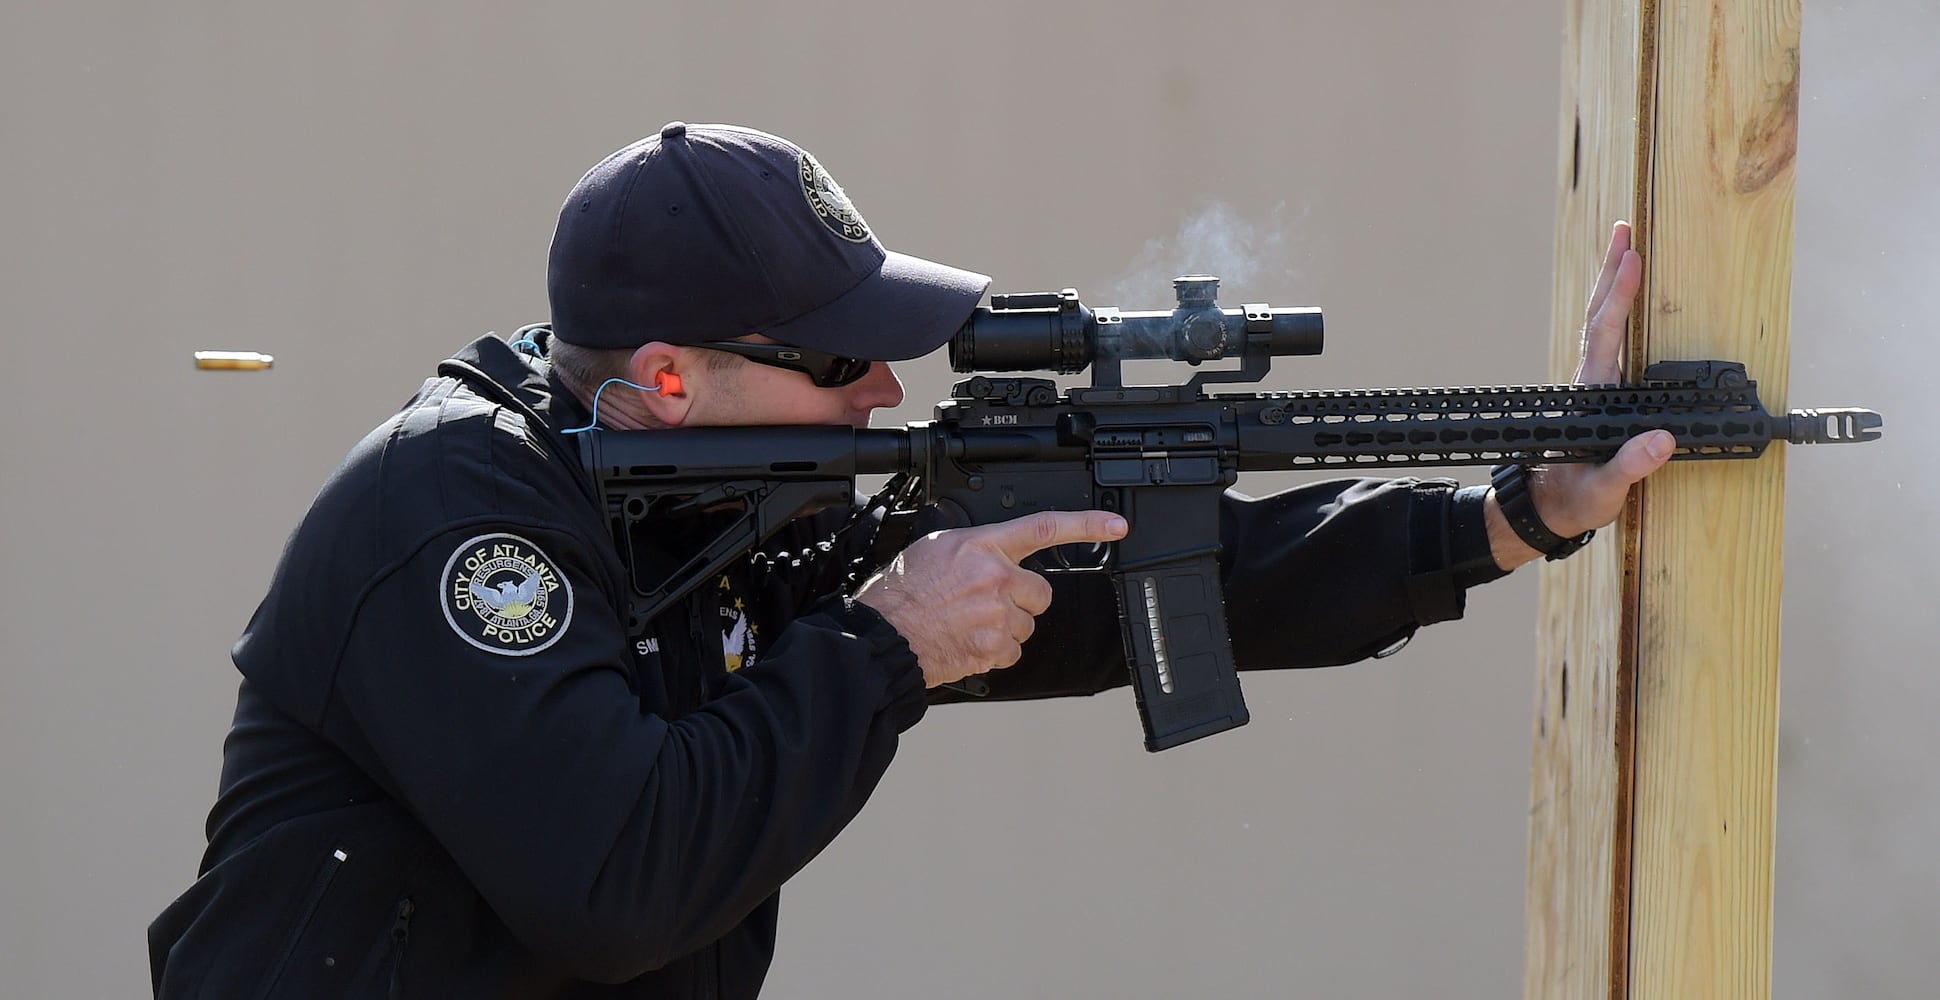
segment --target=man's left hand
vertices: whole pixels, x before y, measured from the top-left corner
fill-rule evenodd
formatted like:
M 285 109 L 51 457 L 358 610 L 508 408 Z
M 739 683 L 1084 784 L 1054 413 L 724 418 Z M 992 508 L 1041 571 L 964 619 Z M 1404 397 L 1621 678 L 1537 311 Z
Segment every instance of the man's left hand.
M 1531 471 L 1531 496 L 1539 515 L 1552 532 L 1567 538 L 1610 524 L 1622 511 L 1630 487 L 1667 463 L 1676 447 L 1672 434 L 1659 430 L 1633 437 L 1609 460 L 1601 464 L 1560 464 L 1537 467 Z M 1630 248 L 1631 228 L 1627 222 L 1617 222 L 1613 228 L 1610 244 L 1597 282 L 1586 309 L 1579 364 L 1571 381 L 1575 384 L 1609 384 L 1621 381 L 1620 358 L 1627 330 L 1627 321 L 1641 283 L 1642 256 Z M 1541 555 L 1514 534 L 1491 492 L 1485 507 L 1492 551 L 1498 566 L 1510 570 Z

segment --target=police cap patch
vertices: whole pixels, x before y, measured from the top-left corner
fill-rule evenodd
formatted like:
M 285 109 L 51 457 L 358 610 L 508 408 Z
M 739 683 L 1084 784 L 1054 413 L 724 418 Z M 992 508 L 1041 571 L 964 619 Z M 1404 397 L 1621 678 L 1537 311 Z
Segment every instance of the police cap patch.
M 456 547 L 442 574 L 441 597 L 445 619 L 460 637 L 477 648 L 504 655 L 523 656 L 540 652 L 556 642 L 570 623 L 573 607 L 571 585 L 557 570 L 554 563 L 534 543 L 513 534 L 497 533 L 477 536 Z
M 800 178 L 806 198 L 818 217 L 831 232 L 844 239 L 856 243 L 866 243 L 872 238 L 869 228 L 846 194 L 833 178 L 811 155 L 804 151 L 799 156 Z

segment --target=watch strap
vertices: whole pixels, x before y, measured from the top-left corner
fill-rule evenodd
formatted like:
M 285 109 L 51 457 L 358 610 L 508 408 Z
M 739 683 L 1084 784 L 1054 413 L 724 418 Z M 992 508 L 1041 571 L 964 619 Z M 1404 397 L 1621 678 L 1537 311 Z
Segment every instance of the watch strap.
M 1490 473 L 1498 505 L 1511 528 L 1522 541 L 1552 561 L 1565 558 L 1582 549 L 1595 535 L 1594 529 L 1573 537 L 1559 536 L 1545 523 L 1537 511 L 1530 490 L 1528 467 L 1518 463 L 1495 465 Z

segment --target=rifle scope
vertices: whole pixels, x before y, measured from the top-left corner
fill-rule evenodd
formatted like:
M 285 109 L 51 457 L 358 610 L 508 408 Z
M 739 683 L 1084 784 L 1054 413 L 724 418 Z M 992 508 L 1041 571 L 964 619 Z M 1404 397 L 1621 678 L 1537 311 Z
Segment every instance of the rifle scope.
M 1273 308 L 1264 303 L 1248 303 L 1237 309 L 1223 309 L 1214 304 L 1220 279 L 1209 275 L 1186 275 L 1173 280 L 1177 306 L 1173 311 L 1127 311 L 1111 307 L 1087 308 L 1074 291 L 992 295 L 991 307 L 979 307 L 949 342 L 950 365 L 956 372 L 1050 370 L 1065 374 L 1079 373 L 1093 362 L 1164 358 L 1193 364 L 1230 357 L 1316 355 L 1323 350 L 1323 322 L 1320 308 Z

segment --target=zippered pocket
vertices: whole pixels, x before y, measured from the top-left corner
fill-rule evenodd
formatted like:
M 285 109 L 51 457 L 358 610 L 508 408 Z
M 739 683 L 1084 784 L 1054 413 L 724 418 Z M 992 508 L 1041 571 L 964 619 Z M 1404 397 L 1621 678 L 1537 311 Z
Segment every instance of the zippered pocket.
M 348 853 L 342 846 L 334 848 L 321 864 L 301 907 L 282 951 L 273 965 L 270 975 L 256 995 L 257 1000 L 263 1000 L 271 995 L 279 984 L 298 945 L 331 883 L 348 859 Z

